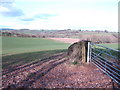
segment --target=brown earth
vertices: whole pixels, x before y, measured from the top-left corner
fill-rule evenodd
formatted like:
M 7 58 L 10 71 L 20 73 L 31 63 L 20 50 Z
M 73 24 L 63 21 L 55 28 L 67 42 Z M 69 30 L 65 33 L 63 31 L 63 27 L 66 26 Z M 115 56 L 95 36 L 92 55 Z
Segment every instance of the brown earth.
M 73 44 L 74 43 L 79 41 L 79 39 L 67 38 L 49 38 L 47 39 L 52 39 L 53 40 L 62 42 L 67 43 Z
M 116 36 L 114 36 L 111 34 L 106 35 L 102 34 L 82 34 L 84 35 L 80 35 L 79 39 L 71 38 L 47 38 L 50 39 L 63 42 L 66 43 L 71 43 L 71 44 L 79 41 L 86 40 L 94 42 L 105 43 L 118 43 L 118 37 Z
M 21 87 L 34 88 L 112 88 L 112 85 L 111 80 L 108 76 L 103 73 L 95 66 L 92 63 L 88 64 L 84 64 L 80 66 L 81 65 L 70 65 L 66 64 L 67 60 L 66 55 L 66 53 L 60 53 L 44 59 L 37 62 L 31 63 L 21 66 L 11 68 L 4 70 L 3 69 L 2 84 L 2 88 L 16 88 Z

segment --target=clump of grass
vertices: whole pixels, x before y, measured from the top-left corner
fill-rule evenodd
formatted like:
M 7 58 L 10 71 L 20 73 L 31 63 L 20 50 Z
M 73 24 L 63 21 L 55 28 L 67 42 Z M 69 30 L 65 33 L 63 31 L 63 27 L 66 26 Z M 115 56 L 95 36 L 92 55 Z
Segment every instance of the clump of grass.
M 71 63 L 74 65 L 79 64 L 77 63 L 79 62 L 75 61 Z

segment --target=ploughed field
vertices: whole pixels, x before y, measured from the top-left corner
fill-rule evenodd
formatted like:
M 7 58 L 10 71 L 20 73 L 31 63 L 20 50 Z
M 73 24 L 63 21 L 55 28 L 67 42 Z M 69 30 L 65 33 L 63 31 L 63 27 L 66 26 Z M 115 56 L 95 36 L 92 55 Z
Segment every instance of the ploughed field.
M 3 76 L 2 87 L 5 88 L 112 88 L 112 83 L 110 78 L 106 75 L 101 72 L 98 68 L 91 64 L 80 65 L 70 65 L 66 64 L 67 60 L 66 55 L 65 53 L 56 53 L 58 54 L 53 54 L 52 56 L 42 59 L 38 60 L 38 61 L 25 64 L 21 65 L 11 68 L 5 69 L 3 72 Z
M 111 79 L 100 71 L 98 68 L 91 64 L 87 65 L 88 64 L 82 65 L 68 65 L 66 64 L 67 60 L 68 60 L 66 55 L 67 49 L 70 44 L 64 43 L 54 40 L 48 39 L 34 38 L 30 38 L 10 37 L 2 37 L 3 54 L 2 59 L 2 69 L 3 67 L 2 74 L 2 88 L 10 87 L 14 88 L 19 87 L 24 87 L 31 88 L 29 87 L 38 88 L 66 88 L 64 87 L 71 88 L 100 88 L 98 87 L 105 88 L 111 88 L 112 86 Z

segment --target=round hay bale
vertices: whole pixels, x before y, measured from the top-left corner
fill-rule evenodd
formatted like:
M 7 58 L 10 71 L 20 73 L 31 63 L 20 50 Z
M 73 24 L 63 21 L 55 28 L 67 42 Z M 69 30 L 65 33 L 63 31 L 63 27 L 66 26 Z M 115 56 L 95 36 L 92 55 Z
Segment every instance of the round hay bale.
M 87 47 L 88 41 L 81 41 L 77 42 L 73 44 L 70 46 L 69 45 L 68 52 L 67 53 L 69 62 L 75 64 L 73 63 L 77 64 L 77 63 L 81 64 L 82 62 L 86 62 L 87 52 Z

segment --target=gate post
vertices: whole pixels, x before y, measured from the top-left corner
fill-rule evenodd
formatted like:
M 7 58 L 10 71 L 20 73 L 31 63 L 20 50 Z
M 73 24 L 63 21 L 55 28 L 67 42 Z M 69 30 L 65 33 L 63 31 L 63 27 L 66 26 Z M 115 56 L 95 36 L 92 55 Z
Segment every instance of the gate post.
M 91 62 L 90 61 L 90 56 L 91 58 L 90 54 L 91 56 L 91 49 L 90 51 L 91 45 L 90 47 L 90 42 L 88 42 L 87 55 L 87 63 Z

